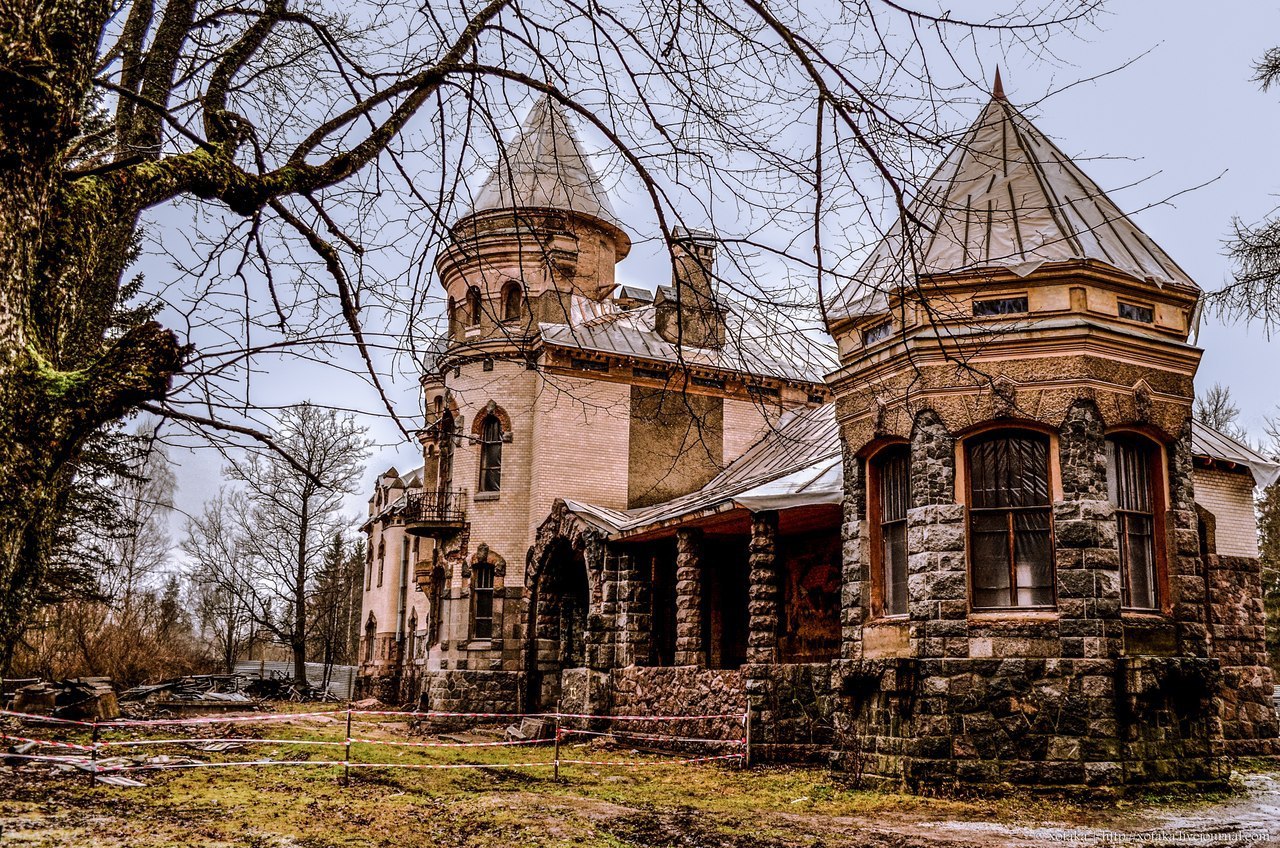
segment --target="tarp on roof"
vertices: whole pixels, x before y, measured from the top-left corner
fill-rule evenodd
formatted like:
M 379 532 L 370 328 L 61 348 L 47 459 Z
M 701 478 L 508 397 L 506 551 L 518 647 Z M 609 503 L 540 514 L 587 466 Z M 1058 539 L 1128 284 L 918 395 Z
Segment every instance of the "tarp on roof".
M 1266 488 L 1280 478 L 1280 464 L 1271 461 L 1246 445 L 1223 433 L 1198 421 L 1192 420 L 1192 452 L 1196 456 L 1244 466 L 1251 472 L 1256 486 Z
M 1047 262 L 1093 260 L 1140 279 L 1196 289 L 1190 277 L 1105 194 L 1077 165 L 1002 96 L 996 96 L 989 103 L 909 205 L 911 223 L 896 222 L 849 282 L 833 295 L 828 305 L 828 317 L 835 319 L 882 311 L 891 292 L 913 282 L 922 275 L 955 273 L 982 268 L 1001 268 L 1023 276 Z
M 843 500 L 843 476 L 840 456 L 834 456 L 747 490 L 733 497 L 734 502 L 753 512 L 793 509 L 800 507 L 818 505 L 840 505 Z

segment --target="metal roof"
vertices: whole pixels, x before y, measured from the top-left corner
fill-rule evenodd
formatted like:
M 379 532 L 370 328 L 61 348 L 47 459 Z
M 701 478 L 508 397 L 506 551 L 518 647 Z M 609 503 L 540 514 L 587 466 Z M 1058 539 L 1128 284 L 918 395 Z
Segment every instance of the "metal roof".
M 680 363 L 790 380 L 821 383 L 825 375 L 836 367 L 834 348 L 817 341 L 803 330 L 775 324 L 764 316 L 748 315 L 741 309 L 730 307 L 726 314 L 726 340 L 723 348 L 717 349 L 677 346 L 661 337 L 655 329 L 656 305 L 604 314 L 569 324 L 540 324 L 541 335 L 546 344 L 671 363 Z
M 476 196 L 470 214 L 502 209 L 549 208 L 567 210 L 600 219 L 619 231 L 624 230 L 597 175 L 588 162 L 579 140 L 562 106 L 549 97 L 543 97 L 534 104 L 523 124 L 517 139 L 502 152 L 491 174 Z
M 834 294 L 827 309 L 834 320 L 884 310 L 889 292 L 915 281 L 918 276 L 998 268 L 1023 276 L 1045 263 L 1092 259 L 1139 279 L 1195 289 L 1197 284 L 1163 250 L 1117 207 L 1106 193 L 998 92 L 909 205 L 908 224 L 899 218 L 847 285 Z
M 838 503 L 841 491 L 839 431 L 835 421 L 834 404 L 788 411 L 767 434 L 702 488 L 686 495 L 655 505 L 626 511 L 604 508 L 577 501 L 565 501 L 569 509 L 613 534 L 631 533 L 694 513 L 741 505 L 737 499 L 783 498 L 795 506 L 805 503 Z
M 1280 478 L 1280 464 L 1273 462 L 1246 445 L 1227 435 L 1198 421 L 1192 420 L 1192 451 L 1195 456 L 1243 466 L 1251 472 L 1256 486 L 1266 488 Z
M 701 489 L 663 503 L 633 510 L 616 510 L 576 501 L 566 501 L 568 508 L 614 536 L 630 535 L 699 513 L 716 512 L 739 507 L 753 511 L 786 509 L 822 503 L 839 504 L 843 496 L 843 470 L 838 428 L 832 403 L 817 407 L 793 411 L 783 416 L 778 425 Z M 1242 465 L 1251 471 L 1256 485 L 1266 487 L 1280 478 L 1280 466 L 1230 437 L 1193 420 L 1192 447 L 1194 456 Z

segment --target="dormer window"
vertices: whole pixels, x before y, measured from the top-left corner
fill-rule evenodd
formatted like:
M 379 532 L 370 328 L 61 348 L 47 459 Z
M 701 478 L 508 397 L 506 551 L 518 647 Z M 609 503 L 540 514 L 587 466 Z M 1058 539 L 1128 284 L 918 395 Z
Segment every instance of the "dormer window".
M 1119 317 L 1123 319 L 1145 323 L 1152 323 L 1154 319 L 1153 308 L 1148 305 L 1142 305 L 1120 301 L 1118 305 Z
M 973 301 L 973 317 L 996 317 L 1000 316 L 1027 313 L 1029 309 L 1027 295 L 1018 295 L 998 298 L 978 300 Z
M 884 321 L 867 329 L 863 333 L 863 338 L 864 346 L 871 346 L 890 337 L 892 333 L 893 327 L 892 321 Z

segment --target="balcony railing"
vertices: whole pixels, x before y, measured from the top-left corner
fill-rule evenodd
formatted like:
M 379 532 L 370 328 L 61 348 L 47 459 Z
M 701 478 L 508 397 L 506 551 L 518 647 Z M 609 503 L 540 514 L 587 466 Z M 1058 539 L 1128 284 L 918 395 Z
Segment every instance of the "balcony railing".
M 434 531 L 460 529 L 466 523 L 466 491 L 441 489 L 409 493 L 402 514 L 408 532 L 423 535 L 429 535 Z

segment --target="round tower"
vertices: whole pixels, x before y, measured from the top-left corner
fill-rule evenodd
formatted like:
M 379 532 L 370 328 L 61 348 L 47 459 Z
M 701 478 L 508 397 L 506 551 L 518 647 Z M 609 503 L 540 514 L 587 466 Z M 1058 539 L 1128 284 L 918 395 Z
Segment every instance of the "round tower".
M 435 269 L 448 296 L 448 331 L 429 358 L 422 382 L 427 425 L 421 436 L 424 448 L 424 494 L 407 517 L 407 531 L 436 540 L 429 559 L 414 569 L 419 589 L 429 596 L 426 637 L 430 643 L 423 696 L 431 704 L 433 685 L 452 693 L 464 692 L 470 707 L 488 703 L 501 712 L 514 704 L 523 643 L 516 633 L 524 587 L 524 565 L 536 518 L 530 515 L 534 434 L 541 381 L 531 357 L 540 323 L 566 324 L 597 313 L 615 287 L 615 264 L 629 252 L 631 240 L 619 224 L 563 110 L 550 99 L 535 103 L 516 140 L 504 150 L 469 212 L 452 226 L 450 243 L 438 256 Z

